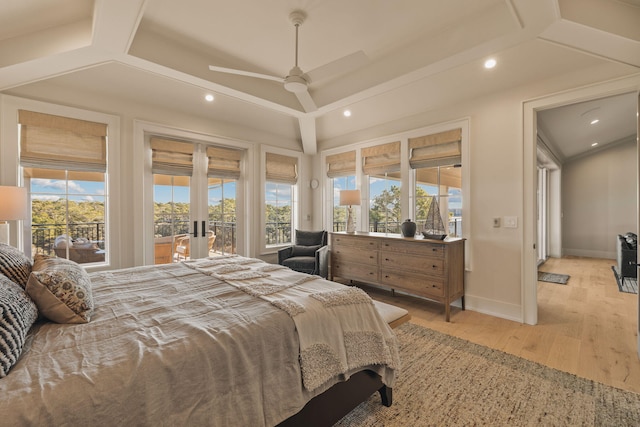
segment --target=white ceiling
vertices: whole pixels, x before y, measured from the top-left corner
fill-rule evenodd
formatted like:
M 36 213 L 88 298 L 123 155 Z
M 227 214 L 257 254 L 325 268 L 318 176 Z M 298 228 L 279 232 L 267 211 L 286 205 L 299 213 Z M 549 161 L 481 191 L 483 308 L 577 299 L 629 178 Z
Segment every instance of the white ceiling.
M 627 142 L 636 140 L 637 124 L 637 108 L 638 98 L 636 93 L 627 93 L 573 104 L 546 110 L 539 112 L 537 116 L 539 129 L 544 141 L 559 159 L 562 163 L 589 153 L 598 151 L 611 144 Z
M 394 123 L 446 106 L 591 67 L 605 67 L 610 78 L 640 72 L 640 0 L 352 0 L 150 0 L 14 0 L 0 2 L 0 92 L 36 98 L 44 86 L 70 92 L 92 93 L 103 98 L 144 104 L 161 105 L 193 116 L 212 120 L 235 136 L 290 141 L 311 155 L 325 142 L 352 142 L 375 133 L 395 130 Z M 306 113 L 294 95 L 286 91 L 279 82 L 212 72 L 209 64 L 284 77 L 294 63 L 294 29 L 287 16 L 298 8 L 308 16 L 300 28 L 299 65 L 305 72 L 357 51 L 364 51 L 369 61 L 357 68 L 310 84 L 310 93 L 319 110 Z M 496 57 L 499 66 L 487 72 L 481 65 L 487 57 Z M 202 99 L 205 93 L 215 93 L 216 101 L 207 105 Z M 344 107 L 354 111 L 349 120 L 342 116 Z M 554 133 L 554 126 L 548 122 L 548 132 Z

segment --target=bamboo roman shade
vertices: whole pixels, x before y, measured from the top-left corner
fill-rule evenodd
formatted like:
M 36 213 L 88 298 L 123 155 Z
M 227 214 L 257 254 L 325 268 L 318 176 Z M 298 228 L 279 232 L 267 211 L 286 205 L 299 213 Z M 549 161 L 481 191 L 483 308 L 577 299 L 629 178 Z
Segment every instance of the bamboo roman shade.
M 207 147 L 208 167 L 208 177 L 213 177 L 237 179 L 240 179 L 241 170 L 240 163 L 241 165 L 242 152 L 239 150 L 227 148 L 215 147 Z
M 298 173 L 297 158 L 288 156 L 271 153 L 266 153 L 266 178 L 268 181 L 272 181 L 291 184 L 293 185 L 297 183 Z
M 55 169 L 92 171 L 106 173 L 107 156 L 106 147 L 107 125 L 106 124 L 23 110 L 18 110 L 18 119 L 20 126 L 20 162 L 23 167 L 35 167 Z
M 461 129 L 456 129 L 439 133 L 416 138 L 409 138 L 410 160 L 410 166 L 415 169 L 420 168 L 428 168 L 440 166 L 459 164 L 461 163 Z
M 400 141 L 395 141 L 397 142 L 388 143 L 362 149 L 363 165 L 363 172 L 368 175 L 383 175 L 386 173 L 396 172 L 400 170 L 400 166 L 401 162 L 400 157 Z
M 356 152 L 355 150 L 346 152 L 327 156 L 326 158 L 327 166 L 327 176 L 331 178 L 341 176 L 355 175 L 356 171 Z
M 155 174 L 160 174 L 184 176 L 191 176 L 193 169 L 193 159 L 194 145 L 191 143 L 172 140 L 156 137 L 151 137 L 150 141 L 152 152 L 152 172 Z

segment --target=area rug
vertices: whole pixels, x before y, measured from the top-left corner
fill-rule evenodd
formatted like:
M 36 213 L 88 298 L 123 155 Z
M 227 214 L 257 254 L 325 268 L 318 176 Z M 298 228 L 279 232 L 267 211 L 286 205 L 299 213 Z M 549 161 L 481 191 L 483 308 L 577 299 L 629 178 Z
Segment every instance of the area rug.
M 472 426 L 640 426 L 640 395 L 581 378 L 512 355 L 408 323 L 396 329 L 400 345 L 402 369 L 393 391 L 393 403 L 391 407 L 382 407 L 378 393 L 357 407 L 336 425 L 341 427 Z
M 614 265 L 612 269 L 620 292 L 638 294 L 638 283 L 637 278 L 628 277 L 624 277 L 623 281 L 619 273 L 618 267 Z
M 566 284 L 570 277 L 569 275 L 566 275 L 546 272 L 538 271 L 538 281 L 542 281 L 547 282 L 561 284 Z

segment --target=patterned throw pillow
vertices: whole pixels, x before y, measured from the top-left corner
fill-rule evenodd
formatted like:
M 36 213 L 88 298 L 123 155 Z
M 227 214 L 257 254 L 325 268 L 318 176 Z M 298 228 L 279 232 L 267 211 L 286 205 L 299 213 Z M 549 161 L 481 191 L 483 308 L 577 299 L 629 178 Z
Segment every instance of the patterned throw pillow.
M 21 287 L 4 276 L 0 275 L 0 378 L 5 377 L 11 368 L 17 361 L 22 351 L 26 336 L 30 328 L 37 318 L 38 314 L 36 306 L 29 296 Z
M 24 289 L 32 269 L 32 264 L 30 259 L 22 252 L 16 248 L 0 242 L 0 273 L 8 278 L 15 283 L 19 285 Z
M 41 314 L 50 320 L 59 323 L 89 323 L 94 308 L 90 278 L 86 271 L 75 262 L 61 258 L 51 257 L 43 255 L 35 255 L 33 269 L 26 288 L 27 292 L 35 302 Z

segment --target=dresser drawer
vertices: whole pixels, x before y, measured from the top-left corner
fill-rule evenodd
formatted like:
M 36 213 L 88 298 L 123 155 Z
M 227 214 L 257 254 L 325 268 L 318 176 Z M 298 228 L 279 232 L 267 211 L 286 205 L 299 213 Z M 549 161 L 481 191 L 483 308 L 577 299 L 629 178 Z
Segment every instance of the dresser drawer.
M 346 246 L 340 246 L 332 248 L 331 253 L 332 259 L 337 263 L 358 263 L 372 265 L 377 265 L 378 261 L 378 251 L 372 250 L 364 250 Z
M 433 258 L 424 256 L 387 251 L 381 253 L 380 259 L 381 267 L 385 269 L 390 268 L 400 270 L 408 270 L 433 275 L 440 276 L 444 276 L 444 259 L 440 258 Z
M 370 283 L 376 283 L 378 280 L 378 269 L 376 265 L 371 265 L 337 262 L 332 265 L 332 276 L 336 277 L 340 277 L 353 280 L 359 280 Z
M 370 250 L 378 250 L 380 242 L 376 239 L 372 238 L 367 238 L 348 236 L 332 236 L 331 243 L 332 248 L 346 248 L 369 251 Z
M 386 241 L 382 243 L 381 250 L 405 254 L 417 254 L 437 258 L 444 258 L 445 252 L 445 246 L 441 244 L 426 243 L 421 241 L 403 241 Z
M 416 295 L 437 299 L 444 297 L 444 281 L 441 279 L 407 273 L 388 270 L 381 270 L 381 283 L 394 289 L 403 290 Z

